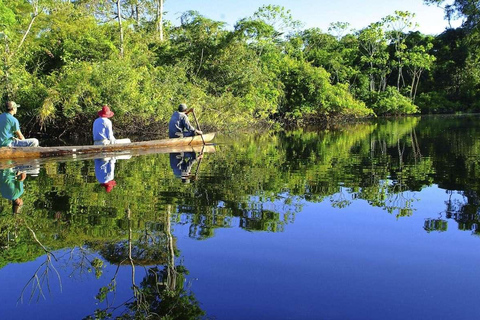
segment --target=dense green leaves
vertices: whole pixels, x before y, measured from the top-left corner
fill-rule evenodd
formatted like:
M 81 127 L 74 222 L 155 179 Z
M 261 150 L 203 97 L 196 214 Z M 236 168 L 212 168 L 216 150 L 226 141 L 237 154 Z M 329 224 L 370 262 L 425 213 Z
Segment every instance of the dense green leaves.
M 289 10 L 277 5 L 264 5 L 249 17 L 241 18 L 230 31 L 224 22 L 212 20 L 195 11 L 187 11 L 182 15 L 178 27 L 162 19 L 162 1 L 63 1 L 59 0 L 25 1 L 1 0 L 0 5 L 0 66 L 0 93 L 2 100 L 15 99 L 26 108 L 18 116 L 28 118 L 29 129 L 39 128 L 51 134 L 76 131 L 78 124 L 94 117 L 99 106 L 106 103 L 114 109 L 119 130 L 141 133 L 141 125 L 136 128 L 127 125 L 133 119 L 137 124 L 165 124 L 171 113 L 180 102 L 195 106 L 202 122 L 211 127 L 227 127 L 231 130 L 265 122 L 293 123 L 322 122 L 341 117 L 362 117 L 387 114 L 407 114 L 419 112 L 471 111 L 480 108 L 478 91 L 480 80 L 478 50 L 478 30 L 471 28 L 449 30 L 434 38 L 413 31 L 416 25 L 414 13 L 398 11 L 358 31 L 350 30 L 347 22 L 333 23 L 327 33 L 315 28 L 302 30 L 301 21 L 296 21 Z M 475 16 L 471 1 L 455 1 L 453 9 L 473 21 Z

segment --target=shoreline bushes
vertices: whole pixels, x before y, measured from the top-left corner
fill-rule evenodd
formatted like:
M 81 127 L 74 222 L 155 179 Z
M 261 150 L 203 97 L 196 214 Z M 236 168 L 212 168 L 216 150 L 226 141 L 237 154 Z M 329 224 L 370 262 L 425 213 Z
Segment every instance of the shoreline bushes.
M 21 5 L 15 0 L 0 0 L 0 23 L 4 31 L 0 31 L 0 87 L 1 101 L 15 100 L 23 106 L 20 118 L 31 129 L 54 134 L 59 131 L 74 131 L 79 122 L 94 116 L 103 103 L 110 105 L 116 113 L 115 121 L 126 131 L 134 132 L 136 128 L 128 128 L 129 122 L 158 127 L 164 126 L 177 105 L 183 102 L 195 108 L 203 123 L 212 128 L 247 128 L 257 123 L 302 124 L 341 118 L 358 118 L 371 116 L 464 111 L 477 109 L 480 81 L 475 72 L 478 62 L 469 46 L 476 44 L 472 31 L 448 31 L 436 37 L 426 36 L 413 31 L 414 14 L 399 11 L 359 31 L 349 30 L 348 23 L 334 23 L 328 34 L 316 29 L 299 30 L 301 23 L 292 19 L 289 11 L 279 6 L 263 6 L 250 17 L 239 20 L 233 30 L 228 30 L 222 22 L 210 20 L 193 11 L 185 12 L 178 27 L 164 20 L 163 41 L 153 26 L 157 16 L 143 7 L 143 15 L 136 17 L 129 15 L 129 4 L 122 0 L 121 14 L 127 17 L 119 23 L 110 13 L 114 8 L 101 7 L 90 1 L 74 3 L 57 0 L 46 2 L 26 2 Z M 137 5 L 143 6 L 145 1 L 138 1 Z

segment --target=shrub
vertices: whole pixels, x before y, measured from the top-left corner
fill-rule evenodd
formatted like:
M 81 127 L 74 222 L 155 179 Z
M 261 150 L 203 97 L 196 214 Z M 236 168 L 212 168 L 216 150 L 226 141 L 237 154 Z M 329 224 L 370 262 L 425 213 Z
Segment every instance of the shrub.
M 385 91 L 378 93 L 374 93 L 372 96 L 372 102 L 373 100 L 372 108 L 376 115 L 394 115 L 411 114 L 418 113 L 419 111 L 418 107 L 408 98 L 400 94 L 396 88 L 388 86 Z
M 452 113 L 456 110 L 462 110 L 460 103 L 453 101 L 448 99 L 446 93 L 442 92 L 432 91 L 433 92 L 423 93 L 417 98 L 417 103 L 420 108 L 421 112 L 425 114 L 438 113 Z

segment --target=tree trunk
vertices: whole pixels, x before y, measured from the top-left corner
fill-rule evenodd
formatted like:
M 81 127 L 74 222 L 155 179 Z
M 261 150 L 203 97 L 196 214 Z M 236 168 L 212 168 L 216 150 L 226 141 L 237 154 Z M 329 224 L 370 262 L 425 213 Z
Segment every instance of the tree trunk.
M 418 72 L 417 77 L 417 81 L 415 85 L 415 88 L 413 94 L 412 102 L 414 103 L 415 101 L 416 96 L 421 75 L 423 72 L 423 71 L 421 68 Z
M 414 70 L 412 73 L 412 82 L 410 92 L 410 98 L 413 102 L 413 95 L 416 79 L 416 73 Z
M 402 71 L 402 67 L 399 66 L 398 70 L 397 85 L 397 90 L 400 91 L 400 82 Z
M 122 22 L 121 11 L 121 0 L 117 0 L 116 2 L 117 8 L 118 21 L 119 25 L 120 41 L 120 55 L 123 59 L 124 53 L 124 39 Z
M 157 30 L 160 42 L 164 40 L 163 33 L 163 16 L 164 0 L 158 0 L 157 5 Z
M 370 63 L 370 91 L 373 92 L 375 91 L 375 76 L 374 76 L 372 71 L 373 69 L 373 65 L 374 64 Z
M 4 76 L 5 88 L 6 96 L 7 100 L 10 100 L 10 94 L 11 96 L 10 87 L 10 79 L 9 72 L 10 64 L 9 62 L 10 52 L 9 48 L 7 35 L 4 35 L 5 42 L 5 46 L 4 65 L 5 69 L 4 72 Z
M 21 40 L 17 48 L 17 52 L 19 50 L 25 41 L 27 36 L 28 35 L 35 20 L 38 15 L 38 7 L 35 7 L 34 12 L 34 13 L 28 27 Z
M 135 6 L 135 17 L 137 28 L 139 25 L 139 7 L 138 0 Z

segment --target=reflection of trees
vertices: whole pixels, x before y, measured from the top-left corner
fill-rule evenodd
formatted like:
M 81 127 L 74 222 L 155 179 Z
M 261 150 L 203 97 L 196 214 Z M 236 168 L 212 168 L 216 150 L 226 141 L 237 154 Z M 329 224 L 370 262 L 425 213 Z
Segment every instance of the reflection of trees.
M 11 230 L 13 227 L 15 231 L 15 239 L 9 239 L 8 244 L 1 253 L 1 260 L 13 256 L 20 257 L 21 260 L 15 260 L 11 259 L 7 262 L 32 260 L 40 256 L 39 265 L 25 285 L 19 296 L 18 300 L 21 304 L 26 300 L 25 297 L 28 296 L 28 301 L 39 300 L 40 298 L 47 299 L 46 292 L 50 293 L 54 286 L 58 286 L 62 291 L 62 282 L 60 274 L 55 265 L 60 263 L 60 261 L 67 261 L 71 263 L 72 267 L 71 278 L 76 273 L 80 274 L 90 272 L 94 269 L 98 278 L 100 276 L 102 264 L 98 258 L 92 258 L 90 252 L 83 247 L 75 248 L 56 254 L 47 244 L 49 236 L 38 230 L 38 225 L 34 224 L 37 220 L 30 215 L 22 215 L 1 218 L 1 230 Z
M 449 209 L 446 213 L 446 219 L 454 219 L 458 223 L 458 227 L 460 230 L 471 231 L 476 235 L 480 235 L 480 227 L 479 229 L 480 218 L 479 211 L 480 203 L 478 195 L 475 191 L 469 190 L 463 192 L 463 196 L 466 201 L 465 203 L 461 204 L 457 202 L 454 204 L 449 204 Z
M 391 213 L 396 213 L 397 217 L 402 216 L 410 216 L 413 212 L 413 202 L 416 200 L 410 190 L 420 190 L 424 184 L 430 184 L 428 176 L 430 169 L 429 160 L 422 159 L 418 140 L 414 126 L 418 125 L 419 118 L 407 118 L 400 121 L 387 121 L 381 122 L 370 131 L 366 132 L 357 140 L 350 138 L 354 143 L 348 144 L 342 143 L 340 151 L 347 150 L 342 152 L 337 152 L 339 146 L 335 143 L 330 146 L 322 144 L 321 152 L 336 155 L 331 160 L 331 170 L 338 175 L 327 180 L 323 177 L 319 177 L 318 184 L 331 186 L 335 190 L 326 190 L 333 207 L 343 208 L 350 205 L 354 200 L 361 199 L 365 200 L 373 206 L 380 207 Z M 361 131 L 357 128 L 356 132 L 349 132 L 350 135 L 358 135 Z M 321 200 L 325 197 L 316 196 Z M 326 174 L 331 176 L 331 172 Z
M 116 258 L 117 264 L 116 272 L 108 285 L 101 288 L 95 298 L 100 302 L 106 302 L 106 307 L 95 311 L 93 315 L 86 317 L 86 319 L 104 319 L 112 317 L 116 311 L 121 309 L 121 319 L 144 319 L 151 318 L 186 319 L 197 319 L 204 315 L 204 311 L 200 309 L 199 305 L 192 293 L 185 288 L 185 277 L 187 270 L 182 266 L 175 266 L 175 243 L 171 231 L 171 208 L 168 207 L 164 232 L 163 247 L 159 242 L 150 244 L 158 253 L 153 255 L 163 257 L 167 260 L 164 266 L 155 265 L 145 268 L 145 276 L 138 286 L 135 280 L 136 269 L 139 264 L 136 259 L 140 258 L 141 266 L 145 264 L 144 246 L 139 244 L 151 237 L 147 237 L 134 242 L 131 214 L 131 210 L 127 209 L 127 218 L 129 219 L 128 236 L 126 243 L 126 257 L 123 251 L 119 255 L 123 260 Z M 115 295 L 117 287 L 117 278 L 119 269 L 122 264 L 130 264 L 131 272 L 131 281 L 132 297 L 127 301 L 114 306 L 114 299 L 108 300 L 110 295 Z
M 153 316 L 157 318 L 188 319 L 197 319 L 204 315 L 204 311 L 200 309 L 199 305 L 192 293 L 187 292 L 185 288 L 185 276 L 188 272 L 184 267 L 175 265 L 175 257 L 174 240 L 171 233 L 170 216 L 170 208 L 168 208 L 167 224 L 166 228 L 167 250 L 167 264 L 162 268 L 156 266 L 148 269 L 146 275 L 140 284 L 139 292 L 138 296 L 142 295 L 142 300 L 138 299 L 126 305 L 136 314 L 131 318 L 138 318 L 138 312 L 144 317 Z
M 442 219 L 452 219 L 456 221 L 460 230 L 471 231 L 475 234 L 480 234 L 478 226 L 479 220 L 478 213 L 479 209 L 480 179 L 479 181 L 480 163 L 477 158 L 480 153 L 480 141 L 478 137 L 480 133 L 480 124 L 477 117 L 468 116 L 458 117 L 441 116 L 443 117 L 430 117 L 425 121 L 421 122 L 417 132 L 422 144 L 428 146 L 428 153 L 433 162 L 431 166 L 435 169 L 431 176 L 437 185 L 448 192 L 450 196 L 446 204 L 446 210 L 441 213 Z M 451 198 L 454 192 L 460 195 L 463 199 Z
M 44 288 L 50 290 L 50 275 L 53 273 L 58 280 L 61 289 L 62 285 L 60 275 L 52 262 L 52 258 L 56 261 L 58 261 L 54 254 L 45 247 L 39 240 L 35 232 L 32 228 L 25 224 L 25 226 L 31 233 L 37 245 L 41 247 L 45 254 L 45 261 L 41 263 L 25 286 L 21 293 L 19 300 L 22 303 L 24 299 L 24 293 L 29 286 L 31 289 L 30 298 L 30 302 L 36 295 L 37 300 L 42 296 L 45 300 Z
M 429 160 L 421 157 L 420 145 L 415 129 L 420 119 L 412 117 L 394 121 L 385 120 L 374 125 L 357 125 L 351 130 L 328 135 L 328 140 L 322 140 L 322 135 L 317 135 L 310 149 L 322 157 L 310 165 L 306 165 L 307 177 L 314 170 L 314 180 L 317 186 L 328 186 L 328 188 L 318 188 L 309 184 L 308 200 L 316 197 L 320 202 L 327 196 L 334 207 L 343 208 L 350 205 L 354 200 L 361 199 L 368 201 L 371 205 L 384 208 L 388 213 L 394 213 L 398 216 L 407 216 L 412 214 L 414 198 L 410 190 L 420 190 L 424 184 L 430 184 L 428 176 L 430 171 Z M 310 190 L 321 192 L 312 198 Z M 292 145 L 300 145 L 304 142 L 300 141 Z
M 447 231 L 448 227 L 448 223 L 446 220 L 440 219 L 426 219 L 424 225 L 424 230 L 426 230 L 428 232 L 436 231 L 441 232 Z
M 300 208 L 295 204 L 289 204 L 290 199 L 279 196 L 278 199 L 269 201 L 262 200 L 252 201 L 254 200 L 237 202 L 231 201 L 220 202 L 219 206 L 210 212 L 206 212 L 201 210 L 185 219 L 184 223 L 190 223 L 189 236 L 198 239 L 205 239 L 214 235 L 214 228 L 223 227 L 228 228 L 236 224 L 241 228 L 252 231 L 280 232 L 284 230 L 286 224 L 293 222 L 295 213 L 299 212 Z M 182 219 L 179 215 L 176 219 Z
M 354 198 L 350 196 L 349 190 L 345 188 L 340 188 L 340 191 L 330 197 L 330 201 L 331 201 L 333 207 L 340 208 L 344 208 L 348 206 L 352 203 L 353 199 Z
M 445 203 L 446 207 L 445 211 L 444 211 L 439 214 L 439 218 L 431 218 L 426 220 L 424 229 L 428 232 L 433 231 L 446 231 L 448 223 L 447 219 L 454 219 L 458 224 L 458 230 L 471 231 L 475 235 L 480 235 L 480 199 L 477 193 L 468 189 L 467 191 L 459 192 L 462 196 L 462 201 L 456 198 L 452 199 L 454 192 L 452 191 L 447 191 L 449 198 Z M 444 215 L 446 219 L 442 219 Z
M 480 142 L 475 139 L 480 130 L 474 126 L 467 132 L 460 121 L 444 119 L 432 125 L 417 117 L 410 117 L 399 120 L 382 120 L 375 123 L 360 123 L 330 132 L 317 132 L 301 130 L 273 135 L 252 135 L 235 137 L 235 141 L 220 146 L 215 154 L 206 154 L 197 180 L 188 185 L 180 185 L 169 170 L 169 159 L 162 155 L 143 157 L 118 164 L 118 186 L 108 195 L 96 184 L 93 162 L 48 163 L 35 180 L 26 181 L 25 209 L 35 213 L 34 222 L 37 230 L 50 235 L 55 241 L 43 239 L 52 249 L 78 247 L 87 244 L 93 249 L 99 249 L 114 264 L 128 256 L 125 230 L 129 223 L 124 214 L 126 206 L 139 213 L 133 216 L 134 234 L 133 256 L 138 264 L 150 265 L 162 262 L 165 258 L 160 252 L 150 249 L 162 243 L 161 225 L 152 223 L 170 206 L 174 222 L 190 225 L 190 236 L 197 239 L 205 239 L 213 236 L 216 228 L 240 227 L 249 230 L 281 232 L 293 221 L 305 202 L 318 202 L 329 200 L 333 206 L 343 208 L 360 199 L 397 216 L 410 216 L 415 210 L 415 192 L 434 183 L 445 189 L 480 191 L 478 175 L 480 162 L 472 155 L 480 154 Z M 7 238 L 15 233 L 11 230 L 1 234 L 0 241 L 8 244 Z M 11 241 L 9 253 L 21 245 Z M 445 141 L 438 143 L 438 132 L 444 133 Z M 14 261 L 19 258 L 8 257 L 5 261 Z M 0 260 L 8 254 L 0 253 Z M 34 254 L 43 254 L 41 249 Z
M 448 219 L 454 219 L 462 230 L 471 230 L 477 234 L 480 185 L 478 181 L 480 145 L 474 137 L 478 130 L 462 132 L 460 126 L 437 127 L 425 126 L 416 118 L 408 118 L 401 121 L 388 120 L 375 124 L 366 123 L 334 132 L 322 133 L 303 130 L 272 136 L 265 135 L 238 137 L 238 142 L 222 145 L 215 155 L 206 154 L 198 179 L 188 185 L 179 183 L 171 174 L 167 157 L 157 156 L 137 158 L 132 162 L 119 163 L 116 188 L 110 195 L 98 188 L 91 163 L 81 162 L 59 164 L 48 163 L 36 180 L 26 181 L 24 212 L 31 213 L 15 217 L 5 213 L 10 211 L 4 201 L 0 226 L 0 267 L 8 263 L 32 260 L 43 255 L 48 258 L 45 267 L 57 262 L 45 252 L 68 248 L 74 276 L 92 273 L 99 278 L 108 264 L 131 270 L 131 300 L 115 303 L 114 297 L 118 285 L 116 275 L 98 294 L 97 298 L 107 306 L 96 315 L 124 312 L 126 317 L 171 312 L 182 314 L 198 314 L 202 312 L 185 283 L 187 271 L 175 262 L 175 240 L 170 232 L 170 216 L 174 224 L 189 225 L 189 236 L 198 239 L 213 237 L 216 228 L 240 227 L 247 230 L 281 232 L 291 224 L 306 202 L 330 201 L 334 207 L 344 208 L 359 198 L 396 216 L 407 216 L 415 213 L 415 192 L 434 183 L 445 189 L 458 191 L 464 200 L 452 197 L 440 216 L 425 220 L 424 227 L 427 232 L 447 231 Z M 445 140 L 440 144 L 432 139 L 428 130 L 446 130 Z M 32 282 L 41 283 L 42 268 Z M 56 273 L 50 268 L 48 275 L 53 279 Z M 133 275 L 145 272 L 143 279 Z
M 30 215 L 15 215 L 0 218 L 0 228 L 2 236 L 2 243 L 7 252 L 16 248 L 16 243 L 28 243 L 27 249 L 37 248 L 43 255 L 37 268 L 20 293 L 19 302 L 30 301 L 47 298 L 47 292 L 52 291 L 52 285 L 59 285 L 62 291 L 62 282 L 56 265 L 62 264 L 63 268 L 70 270 L 69 277 L 75 280 L 79 276 L 93 272 L 96 278 L 101 278 L 107 261 L 116 268 L 113 276 L 108 284 L 100 289 L 96 297 L 105 307 L 97 310 L 86 319 L 106 319 L 119 314 L 123 319 L 154 318 L 166 317 L 173 319 L 195 319 L 204 315 L 204 311 L 200 309 L 199 304 L 189 289 L 186 280 L 187 269 L 175 263 L 176 255 L 175 240 L 171 232 L 171 206 L 168 211 L 155 222 L 147 223 L 141 229 L 130 208 L 126 209 L 124 228 L 126 238 L 115 241 L 91 241 L 85 246 L 77 246 L 70 249 L 54 252 L 50 246 L 57 247 L 59 243 L 51 242 L 51 229 L 31 223 L 36 219 Z M 118 275 L 120 268 L 130 268 L 130 287 L 133 295 L 127 301 L 115 303 L 116 290 L 119 286 Z M 144 273 L 143 279 L 139 283 L 136 276 L 139 267 Z M 14 230 L 17 236 L 13 241 L 7 236 Z M 57 238 L 58 242 L 64 242 L 67 237 Z M 4 233 L 8 238 L 3 241 Z M 59 221 L 52 221 L 53 225 Z
M 464 128 L 461 122 L 443 120 L 432 126 L 412 117 L 397 121 L 388 120 L 374 124 L 365 123 L 333 132 L 314 132 L 302 130 L 274 135 L 255 135 L 238 138 L 238 142 L 222 145 L 215 155 L 206 155 L 197 179 L 189 185 L 181 184 L 170 175 L 168 158 L 159 155 L 137 158 L 132 162 L 118 163 L 118 186 L 108 195 L 96 183 L 92 162 L 48 163 L 36 180 L 26 181 L 24 215 L 12 216 L 8 205 L 1 199 L 0 236 L 0 267 L 12 262 L 30 261 L 40 256 L 47 258 L 26 289 L 36 285 L 35 298 L 44 296 L 49 286 L 47 279 L 58 278 L 52 264 L 58 265 L 51 253 L 68 248 L 74 277 L 91 273 L 100 278 L 107 264 L 131 270 L 131 299 L 115 304 L 114 296 L 117 289 L 117 277 L 99 291 L 97 298 L 107 305 L 95 317 L 125 311 L 125 317 L 152 314 L 182 314 L 186 317 L 202 312 L 185 283 L 187 271 L 175 261 L 175 240 L 170 232 L 170 222 L 189 225 L 189 237 L 203 239 L 214 236 L 215 228 L 239 227 L 247 230 L 280 232 L 293 223 L 305 202 L 330 201 L 333 206 L 343 208 L 360 199 L 397 216 L 407 216 L 415 213 L 415 192 L 434 183 L 443 189 L 456 190 L 462 198 L 451 197 L 440 216 L 425 220 L 423 228 L 428 232 L 448 230 L 448 219 L 456 220 L 459 229 L 479 234 L 479 181 L 480 127 Z M 134 277 L 141 272 L 146 273 L 142 280 Z M 443 140 L 439 144 L 437 131 L 442 133 Z
M 159 155 L 137 158 L 133 161 L 118 164 L 117 188 L 107 196 L 96 184 L 92 162 L 48 164 L 36 181 L 31 181 L 29 187 L 35 194 L 34 207 L 37 215 L 50 219 L 61 215 L 56 227 L 58 237 L 69 237 L 67 230 L 83 231 L 82 239 L 94 247 L 98 238 L 109 237 L 116 240 L 102 249 L 107 257 L 122 257 L 126 255 L 124 233 L 126 220 L 122 215 L 128 202 L 133 211 L 146 213 L 133 218 L 137 227 L 155 219 L 155 213 L 172 206 L 172 214 L 177 223 L 189 223 L 191 238 L 204 239 L 213 236 L 216 228 L 237 226 L 248 230 L 282 232 L 286 225 L 293 222 L 297 213 L 301 211 L 304 201 L 315 202 L 331 199 L 333 206 L 344 207 L 356 199 L 364 199 L 383 207 L 400 208 L 407 206 L 400 195 L 395 204 L 391 204 L 396 194 L 402 193 L 418 181 L 418 173 L 424 172 L 428 165 L 411 166 L 406 150 L 401 172 L 398 164 L 392 165 L 395 155 L 390 151 L 395 150 L 400 140 L 408 137 L 418 122 L 418 118 L 408 118 L 401 121 L 388 121 L 383 124 L 358 124 L 336 131 L 326 132 L 294 131 L 272 136 L 268 135 L 238 136 L 238 143 L 223 145 L 216 154 L 205 154 L 199 179 L 188 185 L 180 185 L 176 179 L 164 179 L 169 167 L 168 157 Z M 137 243 L 138 252 L 133 252 L 139 262 L 143 260 L 148 264 L 163 258 L 153 256 L 147 244 L 143 247 Z M 63 240 L 73 246 L 78 245 L 74 236 Z M 377 154 L 375 145 L 382 145 L 383 151 Z M 389 181 L 383 195 L 378 193 L 384 190 L 384 181 Z M 391 131 L 400 132 L 393 137 Z
M 128 202 L 134 212 L 145 212 L 133 218 L 137 228 L 147 228 L 146 221 L 154 221 L 156 213 L 166 210 L 167 206 L 172 206 L 172 213 L 176 223 L 189 223 L 191 237 L 203 239 L 213 236 L 216 228 L 236 226 L 250 230 L 282 232 L 287 224 L 293 222 L 297 213 L 301 211 L 304 201 L 319 202 L 329 198 L 334 206 L 345 207 L 357 199 L 364 199 L 391 212 L 401 211 L 399 215 L 410 215 L 412 199 L 406 199 L 408 190 L 419 189 L 427 183 L 431 163 L 426 159 L 409 156 L 418 153 L 419 144 L 413 131 L 419 120 L 413 117 L 398 121 L 387 121 L 379 124 L 361 123 L 332 132 L 312 132 L 304 130 L 284 133 L 275 136 L 261 135 L 238 137 L 238 142 L 225 145 L 215 154 L 206 154 L 199 179 L 188 185 L 180 185 L 176 179 L 164 179 L 169 167 L 168 158 L 160 155 L 137 158 L 133 161 L 118 164 L 117 188 L 108 195 L 97 187 L 92 163 L 84 162 L 57 164 L 48 164 L 36 181 L 32 181 L 28 188 L 35 192 L 34 208 L 38 216 L 50 219 L 61 215 L 56 227 L 57 236 L 73 246 L 79 245 L 77 239 L 68 233 L 82 231 L 82 240 L 94 247 L 98 240 L 107 236 L 115 241 L 102 248 L 105 257 L 121 259 L 127 254 L 124 231 L 128 220 L 122 216 Z M 143 260 L 147 264 L 163 259 L 148 250 L 151 246 L 138 242 L 133 253 L 139 263 Z M 400 159 L 398 151 L 401 144 L 414 147 L 408 148 L 402 146 Z

